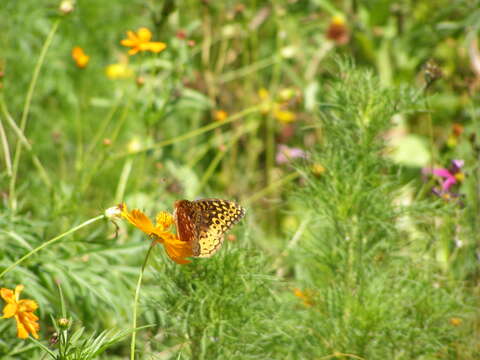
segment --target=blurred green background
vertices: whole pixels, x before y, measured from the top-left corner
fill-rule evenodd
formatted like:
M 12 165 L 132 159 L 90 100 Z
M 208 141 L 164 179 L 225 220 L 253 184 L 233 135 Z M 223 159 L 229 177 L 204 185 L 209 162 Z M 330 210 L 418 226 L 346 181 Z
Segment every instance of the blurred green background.
M 237 200 L 248 209 L 246 219 L 230 233 L 218 255 L 183 266 L 173 263 L 158 245 L 145 274 L 138 325 L 153 325 L 138 332 L 138 359 L 479 359 L 479 186 L 478 91 L 480 75 L 479 26 L 479 1 L 339 1 L 317 0 L 252 1 L 54 1 L 0 1 L 0 112 L 2 143 L 0 175 L 0 271 L 40 244 L 123 201 L 153 217 L 160 210 L 172 211 L 173 202 L 179 199 L 218 198 Z M 149 242 L 142 233 L 123 222 L 116 237 L 114 225 L 107 221 L 92 225 L 39 252 L 0 279 L 0 286 L 12 289 L 18 284 L 26 285 L 23 297 L 38 301 L 42 342 L 47 343 L 55 330 L 51 323 L 61 315 L 58 283 L 62 288 L 72 331 L 85 327 L 84 338 L 111 328 L 128 329 L 131 325 L 134 288 Z M 13 320 L 0 320 L 0 357 L 7 359 L 39 358 L 42 351 L 33 342 L 16 339 Z M 143 26 L 151 30 L 154 41 L 166 42 L 167 48 L 158 54 L 143 52 L 130 56 L 120 41 Z M 456 158 L 466 163 L 452 188 L 438 194 L 445 181 L 432 175 L 432 168 L 449 168 Z M 101 358 L 126 359 L 129 355 L 128 339 L 110 346 Z M 83 68 L 72 57 L 73 47 L 80 47 L 89 59 Z M 31 146 L 19 150 L 18 139 L 26 139 Z

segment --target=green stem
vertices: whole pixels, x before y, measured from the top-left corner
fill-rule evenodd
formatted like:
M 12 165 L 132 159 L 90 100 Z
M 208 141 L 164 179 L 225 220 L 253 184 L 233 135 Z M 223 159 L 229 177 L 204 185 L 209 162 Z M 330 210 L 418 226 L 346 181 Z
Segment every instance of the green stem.
M 45 242 L 36 248 L 32 250 L 9 266 L 0 273 L 0 278 L 1 278 L 15 267 L 34 254 L 46 247 L 58 241 L 64 237 L 70 234 L 75 232 L 80 229 L 105 217 L 103 214 L 91 219 L 90 219 L 79 225 L 51 239 Z
M 144 271 L 149 258 L 149 256 L 155 244 L 153 240 L 148 250 L 141 268 L 135 292 L 133 308 L 132 334 L 131 343 L 130 349 L 131 349 L 130 359 L 135 360 L 135 351 L 137 318 L 137 310 L 140 292 Z
M 54 359 L 56 359 L 56 355 L 50 349 L 44 345 L 39 341 L 34 338 L 30 337 L 29 336 L 29 340 L 30 340 L 47 353 Z
M 34 152 L 32 147 L 25 136 L 23 132 L 17 125 L 12 117 L 8 111 L 3 97 L 0 97 L 0 105 L 2 112 L 8 123 L 14 131 L 18 138 L 18 139 L 32 155 L 32 160 L 39 173 L 40 176 L 48 188 L 52 188 L 52 184 L 48 175 L 45 169 L 41 163 L 39 159 Z
M 299 177 L 300 177 L 301 174 L 297 172 L 294 172 L 280 179 L 275 182 L 273 182 L 269 185 L 255 193 L 242 202 L 244 204 L 249 204 L 253 202 L 257 201 L 262 198 L 262 197 L 275 190 L 294 180 Z
M 24 132 L 27 122 L 29 112 L 34 90 L 48 50 L 52 42 L 54 35 L 56 32 L 60 23 L 60 17 L 54 23 L 45 41 L 41 50 L 40 56 L 35 67 L 31 82 L 30 83 L 25 102 L 20 123 L 20 129 Z M 16 149 L 14 158 L 12 175 L 9 186 L 10 203 L 12 208 L 16 209 L 16 204 L 15 187 L 19 164 L 21 156 L 22 143 L 19 139 L 16 144 Z
M 7 176 L 12 176 L 12 166 L 10 153 L 9 146 L 5 131 L 2 124 L 1 119 L 0 120 L 0 137 L 2 144 L 5 159 L 5 163 L 7 171 Z
M 115 198 L 115 203 L 119 203 L 123 201 L 122 200 L 124 196 L 127 183 L 132 169 L 133 163 L 133 159 L 130 158 L 126 160 L 120 176 L 119 182 L 117 188 Z
M 255 123 L 254 126 L 250 126 L 246 127 L 243 131 L 238 132 L 236 135 L 232 136 L 231 140 L 223 151 L 218 151 L 216 156 L 210 163 L 208 167 L 205 171 L 196 190 L 196 195 L 200 192 L 211 177 L 219 163 L 227 153 L 232 146 L 246 133 L 256 130 L 259 124 Z
M 251 113 L 257 112 L 259 109 L 258 105 L 254 107 L 248 108 L 240 112 L 233 115 L 224 121 L 211 123 L 201 128 L 196 129 L 190 132 L 158 143 L 144 148 L 134 152 L 130 152 L 118 154 L 113 158 L 125 157 L 123 156 L 134 155 L 152 150 L 161 148 L 165 146 L 169 145 L 197 136 L 214 129 L 235 121 Z

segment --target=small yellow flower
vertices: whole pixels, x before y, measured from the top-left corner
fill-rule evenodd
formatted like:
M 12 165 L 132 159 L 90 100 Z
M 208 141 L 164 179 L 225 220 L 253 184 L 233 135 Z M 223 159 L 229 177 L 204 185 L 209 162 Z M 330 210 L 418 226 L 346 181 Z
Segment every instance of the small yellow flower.
M 220 122 L 226 120 L 228 116 L 228 113 L 226 111 L 222 110 L 218 110 L 214 112 L 214 118 L 215 120 Z
M 463 172 L 459 172 L 454 175 L 457 181 L 460 182 L 464 181 L 465 177 L 464 173 Z
M 457 327 L 461 325 L 462 323 L 462 319 L 461 319 L 457 317 L 454 317 L 450 318 L 450 324 L 453 326 Z
M 309 307 L 313 306 L 313 303 L 311 295 L 309 292 L 305 292 L 297 288 L 296 287 L 293 291 L 295 296 L 302 300 L 304 305 L 307 307 Z
M 258 90 L 258 95 L 261 100 L 265 100 L 269 98 L 270 96 L 268 90 L 264 88 L 262 88 Z
M 37 340 L 39 337 L 38 333 L 39 329 L 38 318 L 33 312 L 39 307 L 35 301 L 25 299 L 19 300 L 20 293 L 24 290 L 24 285 L 17 285 L 14 291 L 9 289 L 3 288 L 0 289 L 0 295 L 7 304 L 5 306 L 3 310 L 3 318 L 8 318 L 15 317 L 17 325 L 17 336 L 22 339 L 26 339 L 31 333 Z
M 113 80 L 118 79 L 123 79 L 132 77 L 134 73 L 133 71 L 127 64 L 123 63 L 115 63 L 117 64 L 112 64 L 108 65 L 105 69 L 105 74 L 108 78 Z
M 314 163 L 311 167 L 311 171 L 313 175 L 317 176 L 317 177 L 322 175 L 325 171 L 324 165 L 323 167 L 320 163 Z
M 285 124 L 293 122 L 296 120 L 296 115 L 294 112 L 286 110 L 281 109 L 278 105 L 277 107 L 278 108 L 274 110 L 273 114 L 276 119 L 280 122 Z
M 129 55 L 133 55 L 141 51 L 148 51 L 156 53 L 160 53 L 162 51 L 167 47 L 165 43 L 161 42 L 154 42 L 150 41 L 152 37 L 152 33 L 149 29 L 142 27 L 136 33 L 132 31 L 127 31 L 127 39 L 121 40 L 121 45 L 131 48 L 128 53 Z
M 177 235 L 169 231 L 168 230 L 174 222 L 173 216 L 166 212 L 157 213 L 155 226 L 152 222 L 144 213 L 137 209 L 130 211 L 128 211 L 126 204 L 122 204 L 122 212 L 121 216 L 133 225 L 145 233 L 155 241 L 163 244 L 168 255 L 174 262 L 181 264 L 186 264 L 191 262 L 185 258 L 193 255 L 192 247 L 190 243 L 180 240 Z
M 72 49 L 71 55 L 75 62 L 77 67 L 81 68 L 85 68 L 88 64 L 90 57 L 84 53 L 83 49 L 77 46 Z

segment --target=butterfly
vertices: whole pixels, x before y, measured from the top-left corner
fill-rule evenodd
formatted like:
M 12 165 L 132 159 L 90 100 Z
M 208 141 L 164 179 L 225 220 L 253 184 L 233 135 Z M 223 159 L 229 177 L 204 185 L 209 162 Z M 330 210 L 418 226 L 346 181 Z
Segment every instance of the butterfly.
M 194 257 L 209 257 L 219 250 L 223 242 L 225 232 L 242 219 L 245 214 L 245 209 L 233 201 L 229 201 L 220 199 L 200 199 L 195 201 L 183 200 L 176 201 L 174 205 L 174 216 L 177 230 L 177 234 L 180 240 L 192 243 L 192 249 Z

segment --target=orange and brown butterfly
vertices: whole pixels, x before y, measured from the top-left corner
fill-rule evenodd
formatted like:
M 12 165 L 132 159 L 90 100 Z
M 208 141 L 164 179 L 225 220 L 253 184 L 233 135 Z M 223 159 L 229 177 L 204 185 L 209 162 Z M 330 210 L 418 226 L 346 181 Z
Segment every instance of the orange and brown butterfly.
M 192 247 L 193 256 L 198 257 L 209 257 L 219 250 L 224 240 L 224 235 L 230 228 L 241 220 L 245 214 L 245 209 L 233 201 L 218 199 L 200 199 L 195 201 L 183 200 L 176 201 L 174 205 L 174 216 L 177 230 L 177 234 L 180 240 L 190 243 Z

